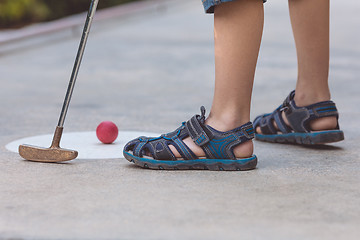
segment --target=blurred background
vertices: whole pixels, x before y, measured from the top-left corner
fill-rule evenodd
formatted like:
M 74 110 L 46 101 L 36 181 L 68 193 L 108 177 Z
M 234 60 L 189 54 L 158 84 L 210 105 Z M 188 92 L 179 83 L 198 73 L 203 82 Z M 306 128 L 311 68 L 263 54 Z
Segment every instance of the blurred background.
M 84 13 L 89 7 L 90 0 L 0 0 L 0 86 L 0 240 L 52 240 L 145 239 L 174 240 L 178 239 L 235 240 L 241 239 L 274 240 L 359 240 L 360 227 L 360 106 L 360 0 L 331 0 L 331 45 L 330 82 L 333 98 L 340 112 L 340 126 L 345 132 L 346 140 L 335 145 L 316 148 L 254 142 L 259 161 L 258 169 L 248 172 L 144 171 L 119 158 L 81 159 L 65 164 L 40 164 L 23 161 L 17 153 L 9 151 L 5 146 L 13 141 L 33 136 L 52 134 L 58 119 L 85 19 L 85 14 L 77 14 L 53 21 L 33 24 L 41 19 L 46 21 L 79 11 Z M 101 8 L 121 4 L 97 12 L 86 49 L 65 125 L 65 133 L 94 131 L 101 121 L 110 120 L 117 124 L 120 131 L 140 131 L 155 132 L 153 136 L 176 129 L 183 120 L 190 119 L 203 105 L 210 110 L 215 77 L 214 64 L 213 15 L 205 14 L 200 0 L 144 0 L 123 4 L 124 0 L 100 0 Z M 254 86 L 251 118 L 274 109 L 295 86 L 297 77 L 297 65 L 296 50 L 291 29 L 287 0 L 269 0 L 265 5 L 265 26 Z M 126 139 L 120 132 L 118 140 L 125 143 Z M 99 145 L 104 153 L 108 151 L 107 146 Z M 79 150 L 72 144 L 68 147 Z
M 0 29 L 19 28 L 25 26 L 29 24 L 38 22 L 49 21 L 73 14 L 82 12 L 89 7 L 89 0 L 17 0 L 0 0 Z M 108 0 L 104 1 L 99 1 L 99 8 L 105 8 L 129 2 L 135 1 L 137 0 Z

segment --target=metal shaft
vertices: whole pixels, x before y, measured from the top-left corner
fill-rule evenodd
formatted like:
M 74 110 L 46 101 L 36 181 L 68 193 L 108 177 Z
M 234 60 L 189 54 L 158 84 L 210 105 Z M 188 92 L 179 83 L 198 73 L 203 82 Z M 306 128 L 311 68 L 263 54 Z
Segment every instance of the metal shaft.
M 58 124 L 58 127 L 63 127 L 65 119 L 68 109 L 69 105 L 72 95 L 74 87 L 77 77 L 79 69 L 82 59 L 86 44 L 90 29 L 93 19 L 99 0 L 92 0 L 91 3 L 87 16 L 80 43 L 73 69 L 68 87 L 63 105 Z

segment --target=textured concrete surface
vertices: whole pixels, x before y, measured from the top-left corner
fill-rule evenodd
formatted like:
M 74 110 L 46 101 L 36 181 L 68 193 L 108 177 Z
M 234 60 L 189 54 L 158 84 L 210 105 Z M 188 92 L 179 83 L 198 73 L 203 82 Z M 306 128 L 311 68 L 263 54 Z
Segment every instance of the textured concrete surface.
M 60 37 L 55 41 L 52 36 L 43 36 L 39 45 L 0 56 L 1 87 L 0 92 L 0 239 L 277 239 L 358 239 L 360 235 L 360 160 L 358 119 L 360 115 L 359 81 L 360 69 L 360 4 L 356 1 L 333 1 L 331 19 L 331 63 L 330 82 L 334 98 L 341 112 L 340 124 L 346 135 L 346 141 L 321 148 L 269 144 L 256 142 L 256 153 L 259 159 L 258 169 L 246 172 L 175 171 L 154 171 L 137 168 L 123 159 L 101 159 L 95 160 L 79 159 L 63 164 L 43 164 L 24 161 L 16 154 L 7 151 L 4 146 L 11 141 L 24 137 L 52 133 L 56 125 L 78 43 L 78 37 Z M 200 105 L 211 106 L 214 74 L 213 65 L 212 15 L 204 15 L 200 1 L 185 0 L 157 11 L 124 19 L 119 18 L 96 24 L 91 34 L 65 126 L 65 131 L 93 131 L 99 122 L 106 119 L 116 122 L 121 130 L 140 130 L 154 132 L 172 131 L 184 120 L 199 112 Z M 286 5 L 283 1 L 269 1 L 266 5 L 266 24 L 254 89 L 252 115 L 273 110 L 294 87 L 296 76 L 296 58 Z

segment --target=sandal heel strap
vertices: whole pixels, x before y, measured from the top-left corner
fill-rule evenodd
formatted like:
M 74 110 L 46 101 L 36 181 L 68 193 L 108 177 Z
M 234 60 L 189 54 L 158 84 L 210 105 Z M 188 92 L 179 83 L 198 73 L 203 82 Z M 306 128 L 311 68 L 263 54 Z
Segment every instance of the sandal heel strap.
M 331 101 L 327 102 L 326 102 L 318 106 L 315 106 L 310 109 L 310 112 L 314 114 L 317 117 L 335 116 L 338 116 L 338 112 L 335 103 Z M 312 112 L 311 111 L 312 109 Z
M 202 147 L 208 158 L 229 159 L 236 159 L 233 150 L 236 146 L 240 144 L 250 140 L 254 138 L 254 132 L 253 123 L 249 122 L 241 126 L 232 130 L 225 132 L 221 132 L 216 130 L 209 126 L 207 126 L 213 135 L 212 139 L 207 144 Z
M 317 103 L 303 107 L 298 107 L 295 102 L 293 98 L 293 91 L 285 101 L 283 107 L 285 114 L 290 125 L 292 129 L 296 132 L 311 132 L 310 125 L 309 125 L 312 120 L 324 117 L 334 116 L 338 118 L 338 112 L 335 103 L 332 101 L 325 101 Z
M 245 137 L 249 140 L 254 138 L 255 134 L 254 128 L 252 123 L 250 122 L 248 123 L 247 124 L 242 126 L 241 129 L 241 130 Z

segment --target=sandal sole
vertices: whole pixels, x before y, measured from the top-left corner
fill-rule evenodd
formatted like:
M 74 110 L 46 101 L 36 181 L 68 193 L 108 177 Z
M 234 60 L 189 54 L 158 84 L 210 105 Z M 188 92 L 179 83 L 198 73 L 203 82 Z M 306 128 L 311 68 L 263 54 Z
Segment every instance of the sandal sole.
M 279 134 L 273 135 L 255 134 L 255 139 L 258 140 L 267 142 L 278 143 L 289 143 L 305 145 L 313 145 L 331 143 L 340 141 L 344 140 L 344 135 L 343 131 L 339 130 L 332 130 L 328 131 L 325 131 L 309 133 L 297 133 Z
M 206 159 L 184 160 L 177 160 L 173 161 L 159 160 L 144 158 L 137 157 L 129 153 L 124 151 L 123 153 L 126 159 L 130 162 L 132 162 L 138 166 L 145 168 L 160 170 L 200 170 L 223 171 L 243 171 L 255 169 L 257 164 L 257 157 L 254 155 L 249 158 L 236 160 L 222 159 Z

